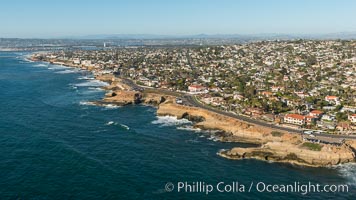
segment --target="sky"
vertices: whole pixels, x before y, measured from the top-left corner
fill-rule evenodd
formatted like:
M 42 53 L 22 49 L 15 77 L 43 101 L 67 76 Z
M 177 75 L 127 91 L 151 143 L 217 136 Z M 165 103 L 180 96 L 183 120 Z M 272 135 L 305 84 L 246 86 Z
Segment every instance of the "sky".
M 94 0 L 0 0 L 0 37 L 41 38 L 49 38 L 106 34 L 142 34 L 175 35 L 216 34 L 261 34 L 266 33 L 289 34 L 318 34 L 344 32 L 356 32 L 356 0 L 350 0 Z

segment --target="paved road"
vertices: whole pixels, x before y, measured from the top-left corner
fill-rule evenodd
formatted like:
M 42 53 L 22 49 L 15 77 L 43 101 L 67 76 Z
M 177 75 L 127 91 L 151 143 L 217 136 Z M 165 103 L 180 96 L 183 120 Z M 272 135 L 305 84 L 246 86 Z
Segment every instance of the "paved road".
M 192 104 L 197 107 L 199 107 L 213 112 L 227 116 L 240 120 L 253 124 L 255 124 L 266 127 L 273 128 L 277 129 L 294 133 L 298 133 L 301 134 L 302 132 L 302 130 L 297 130 L 290 128 L 277 126 L 269 123 L 252 119 L 244 116 L 238 115 L 231 113 L 219 110 L 213 108 L 203 104 L 197 101 L 195 97 L 190 95 L 185 95 L 184 98 L 185 98 Z
M 197 101 L 195 97 L 191 95 L 186 95 L 182 97 L 185 98 L 188 102 L 194 106 L 202 108 L 216 113 L 231 117 L 240 120 L 253 124 L 256 124 L 261 126 L 273 128 L 279 130 L 287 131 L 291 133 L 298 134 L 304 133 L 303 132 L 303 130 L 298 130 L 286 127 L 277 126 L 269 123 L 257 120 L 247 117 L 219 110 L 213 108 L 203 104 L 198 101 Z M 319 133 L 321 134 L 314 134 L 316 137 L 319 136 L 341 139 L 351 139 L 356 140 L 356 136 L 346 135 L 334 135 Z
M 298 130 L 286 127 L 277 126 L 269 123 L 243 116 L 219 110 L 208 106 L 197 101 L 194 95 L 170 91 L 162 89 L 150 88 L 146 88 L 136 85 L 132 80 L 125 78 L 123 78 L 123 82 L 131 87 L 136 90 L 143 91 L 145 90 L 150 91 L 156 91 L 162 93 L 167 93 L 167 94 L 179 97 L 183 100 L 183 104 L 185 105 L 199 107 L 216 113 L 234 118 L 243 121 L 253 124 L 255 124 L 266 127 L 272 128 L 278 130 L 287 131 L 291 133 L 297 134 L 301 134 L 303 132 L 302 130 Z M 356 140 L 356 136 L 346 135 L 334 135 L 319 133 L 321 134 L 313 134 L 316 136 L 321 136 L 333 138 L 344 139 L 351 139 Z

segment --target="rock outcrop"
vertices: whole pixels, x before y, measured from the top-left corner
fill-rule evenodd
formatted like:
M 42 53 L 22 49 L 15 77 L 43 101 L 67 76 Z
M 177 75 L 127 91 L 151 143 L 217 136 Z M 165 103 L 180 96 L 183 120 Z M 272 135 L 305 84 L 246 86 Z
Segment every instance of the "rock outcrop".
M 322 166 L 327 166 L 334 165 L 351 162 L 354 162 L 355 154 L 347 145 L 337 146 L 328 145 L 324 144 L 320 150 L 312 150 L 304 147 L 302 143 L 298 145 L 285 142 L 269 142 L 260 147 L 254 148 L 234 148 L 230 150 L 223 151 L 218 154 L 222 156 L 231 159 L 239 159 L 252 158 L 262 160 L 277 162 L 286 162 L 301 165 L 317 167 Z
M 225 150 L 218 153 L 223 157 L 231 159 L 243 159 L 252 158 L 262 160 L 278 162 L 286 162 L 299 165 L 319 167 L 351 162 L 355 162 L 355 154 L 351 145 L 347 144 L 340 146 L 312 144 L 312 146 L 321 147 L 316 149 L 308 148 L 307 142 L 303 142 L 301 135 L 281 131 L 266 127 L 263 127 L 245 122 L 202 109 L 194 107 L 189 107 L 168 102 L 160 104 L 157 113 L 159 115 L 168 115 L 175 116 L 178 118 L 182 118 L 187 116 L 202 119 L 204 119 L 197 122 L 195 126 L 202 128 L 223 130 L 226 134 L 222 134 L 221 141 L 232 141 L 253 143 L 262 144 L 262 147 L 248 148 L 234 148 L 230 150 Z
M 135 104 L 141 103 L 142 99 L 142 93 L 134 91 L 129 91 L 118 90 L 111 92 L 107 93 L 105 98 L 101 101 L 107 103 L 113 103 L 118 105 L 122 105 Z

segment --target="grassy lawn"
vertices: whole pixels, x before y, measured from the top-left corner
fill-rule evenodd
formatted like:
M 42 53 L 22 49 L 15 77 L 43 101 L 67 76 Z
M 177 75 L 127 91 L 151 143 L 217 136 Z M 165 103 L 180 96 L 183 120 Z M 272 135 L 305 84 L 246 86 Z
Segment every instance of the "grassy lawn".
M 302 144 L 302 146 L 308 148 L 310 150 L 316 151 L 320 151 L 323 146 L 319 144 L 307 142 L 306 142 Z

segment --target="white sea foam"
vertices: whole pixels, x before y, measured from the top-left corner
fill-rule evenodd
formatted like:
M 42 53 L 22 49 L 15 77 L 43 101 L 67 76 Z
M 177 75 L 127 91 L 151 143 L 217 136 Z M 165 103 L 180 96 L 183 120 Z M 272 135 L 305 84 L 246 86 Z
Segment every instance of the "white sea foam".
M 117 105 L 111 104 L 104 104 L 103 106 L 108 109 L 116 109 L 122 107 Z
M 110 121 L 106 123 L 107 126 L 114 125 L 116 126 L 117 125 L 120 127 L 121 127 L 127 130 L 130 130 L 130 127 L 124 124 L 118 124 L 119 123 L 112 121 Z
M 33 66 L 40 67 L 47 67 L 49 65 L 43 64 L 37 64 Z
M 74 70 L 65 70 L 61 71 L 58 71 L 54 73 L 61 74 L 66 74 L 77 73 L 80 71 Z
M 200 141 L 196 139 L 190 139 L 185 141 L 187 143 L 200 143 Z
M 356 163 L 345 163 L 347 164 L 343 164 L 331 167 L 337 169 L 341 176 L 342 176 L 348 180 L 348 184 L 356 186 Z
M 92 102 L 84 101 L 79 102 L 80 105 L 96 105 Z
M 102 91 L 105 90 L 99 87 L 88 87 L 89 91 L 90 90 Z
M 31 63 L 36 62 L 29 59 L 31 58 L 26 56 L 21 59 L 26 62 Z
M 180 126 L 182 127 L 177 127 L 177 129 L 182 130 L 192 131 L 196 132 L 200 132 L 203 131 L 199 128 L 195 128 L 192 126 Z
M 66 66 L 60 65 L 49 65 L 51 66 L 47 68 L 51 70 L 57 70 L 67 69 L 71 68 Z
M 73 89 L 77 89 L 77 86 L 71 85 L 70 84 L 70 88 Z
M 105 124 L 107 125 L 113 125 L 115 123 L 112 121 L 110 121 Z
M 75 86 L 82 87 L 97 87 L 108 86 L 109 84 L 105 82 L 97 80 L 91 80 L 86 82 L 75 84 Z
M 152 121 L 152 124 L 158 124 L 162 126 L 177 126 L 187 124 L 191 124 L 193 123 L 186 119 L 177 119 L 177 117 L 169 116 L 159 116 L 158 115 L 157 120 Z
M 119 125 L 127 130 L 131 129 L 130 128 L 130 127 L 124 124 L 121 124 Z
M 84 76 L 77 78 L 80 80 L 94 80 L 94 77 Z
M 208 138 L 206 139 L 211 140 L 215 142 L 220 140 L 216 137 L 212 135 Z

